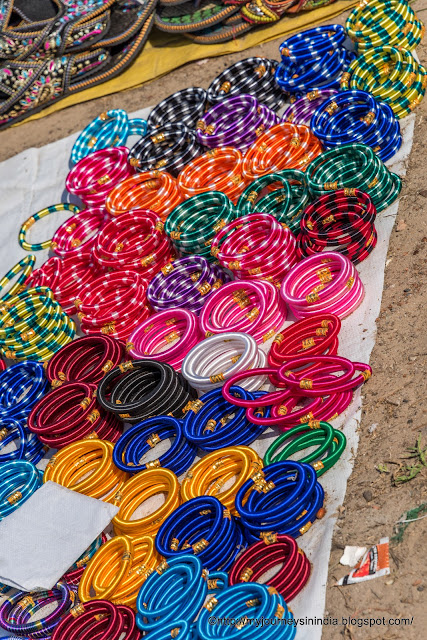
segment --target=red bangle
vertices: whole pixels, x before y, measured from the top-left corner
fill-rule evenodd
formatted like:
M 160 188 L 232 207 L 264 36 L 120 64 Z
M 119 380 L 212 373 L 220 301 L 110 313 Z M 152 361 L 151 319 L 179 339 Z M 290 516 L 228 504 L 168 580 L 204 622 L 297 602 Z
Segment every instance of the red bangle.
M 251 545 L 239 556 L 232 566 L 229 572 L 229 586 L 244 582 L 255 582 L 268 571 L 278 566 L 280 568 L 274 576 L 268 579 L 268 586 L 278 591 L 288 603 L 302 590 L 308 580 L 311 572 L 311 565 L 304 552 L 300 549 L 294 538 L 283 534 L 272 534 L 273 542 L 267 537 L 262 540 Z
M 106 600 L 92 600 L 85 603 L 79 603 L 63 618 L 53 633 L 51 640 L 140 640 L 142 636 L 136 625 L 135 614 L 131 608 L 124 605 L 116 605 Z
M 51 244 L 51 248 L 55 253 L 61 257 L 75 257 L 90 252 L 95 241 L 96 235 L 102 228 L 108 219 L 108 215 L 102 207 L 90 207 L 75 215 L 70 218 L 58 228 L 53 236 Z

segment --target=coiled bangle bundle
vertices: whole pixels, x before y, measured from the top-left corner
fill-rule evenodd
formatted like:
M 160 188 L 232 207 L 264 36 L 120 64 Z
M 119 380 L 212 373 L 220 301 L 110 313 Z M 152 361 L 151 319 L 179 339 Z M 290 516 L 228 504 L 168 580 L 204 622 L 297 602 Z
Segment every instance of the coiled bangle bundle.
M 377 233 L 375 228 L 376 210 L 369 195 L 355 189 L 344 189 L 326 194 L 312 203 L 305 209 L 300 222 L 300 232 L 297 237 L 297 256 L 302 257 L 321 252 L 325 249 L 340 253 L 346 256 L 356 265 L 367 258 L 376 245 L 377 241 Z M 321 276 L 325 281 L 330 276 L 325 270 Z
M 303 457 L 299 457 L 297 461 L 310 464 L 316 472 L 318 478 L 327 471 L 338 461 L 346 446 L 346 436 L 339 430 L 334 428 L 327 422 L 320 421 L 318 425 L 312 425 L 312 427 L 308 424 L 296 426 L 279 436 L 270 446 L 265 454 L 264 463 L 266 465 L 291 459 L 292 455 L 296 453 L 312 447 L 318 447 Z M 276 455 L 276 451 L 285 444 L 285 446 Z
M 113 525 L 115 534 L 134 538 L 140 536 L 142 531 L 147 535 L 153 536 L 157 534 L 161 523 L 173 512 L 177 509 L 180 503 L 179 483 L 177 477 L 170 469 L 162 468 L 150 468 L 137 474 L 127 481 L 115 497 L 115 504 L 120 508 L 113 520 Z M 154 511 L 150 511 L 147 515 L 132 520 L 135 511 L 147 500 L 162 493 L 165 497 L 164 502 Z
M 250 94 L 265 105 L 276 112 L 285 101 L 287 96 L 274 83 L 273 79 L 278 62 L 276 60 L 260 57 L 250 57 L 237 62 L 227 68 L 216 77 L 209 86 L 207 93 L 207 99 L 210 104 L 215 104 L 222 101 L 228 96 L 246 94 Z
M 1 465 L 0 472 L 0 521 L 21 506 L 42 484 L 41 472 L 30 462 L 23 460 L 12 460 Z
M 46 451 L 46 447 L 40 442 L 36 435 L 27 430 L 24 424 L 10 418 L 2 418 L 0 426 L 0 463 L 2 464 L 14 460 L 25 460 L 35 465 L 40 461 Z M 1 453 L 3 448 L 7 448 L 7 453 Z M 15 447 L 8 446 L 15 442 Z
M 318 254 L 314 254 L 300 262 L 285 278 L 282 283 L 281 296 L 297 318 L 302 318 L 315 315 L 322 312 L 332 313 L 342 319 L 352 313 L 362 301 L 364 296 L 364 288 L 355 266 L 344 254 L 328 251 Z
M 356 55 L 343 47 L 345 36 L 344 28 L 340 25 L 333 25 L 329 24 L 304 31 L 291 36 L 280 45 L 281 61 L 276 69 L 275 79 L 281 89 L 292 94 L 309 92 L 320 89 L 339 89 L 339 81 L 341 76 Z
M 43 482 L 52 481 L 79 493 L 111 503 L 115 500 L 115 496 L 122 488 L 128 477 L 126 473 L 116 468 L 112 461 L 113 444 L 107 440 L 85 439 L 67 445 L 50 458 L 43 476 Z
M 282 596 L 272 587 L 262 584 L 252 582 L 241 584 L 236 584 L 225 589 L 210 599 L 202 609 L 197 621 L 197 635 L 202 640 L 213 640 L 221 637 L 220 625 L 210 624 L 208 620 L 225 618 L 227 619 L 244 620 L 244 618 L 269 620 L 268 626 L 263 627 L 262 637 L 266 639 L 291 640 L 295 637 L 296 630 L 293 620 L 293 615 Z M 240 638 L 243 630 L 245 638 L 252 640 L 260 637 L 259 629 L 257 630 L 255 625 L 244 623 L 242 628 L 236 625 L 230 626 L 227 634 L 228 638 Z
M 53 388 L 60 386 L 65 382 L 77 382 L 97 384 L 105 374 L 118 365 L 125 358 L 126 352 L 124 343 L 107 335 L 100 335 L 96 336 L 87 336 L 78 338 L 64 347 L 54 354 L 45 367 L 45 373 Z
M 210 244 L 217 231 L 236 217 L 236 210 L 233 204 L 226 195 L 218 191 L 212 191 L 194 196 L 186 200 L 175 208 L 165 221 L 165 231 L 172 241 L 178 252 L 182 255 L 195 254 L 200 255 L 212 261 L 213 259 L 210 253 Z
M 152 359 L 170 364 L 176 371 L 180 371 L 182 362 L 188 351 L 202 339 L 197 317 L 194 312 L 184 308 L 173 308 L 154 314 L 136 328 L 129 338 L 127 349 L 131 357 L 135 359 Z
M 98 150 L 80 160 L 71 170 L 68 174 L 66 180 L 66 187 L 67 191 L 77 196 L 87 205 L 104 206 L 107 195 L 114 185 L 122 181 L 134 172 L 131 165 L 128 164 L 128 158 L 129 150 L 125 147 L 121 146 Z
M 168 364 L 151 360 L 143 360 L 124 363 L 107 374 L 101 381 L 98 387 L 97 398 L 102 407 L 118 416 L 130 424 L 135 423 L 153 416 L 171 414 L 175 417 L 182 418 L 186 406 L 195 397 L 195 393 L 184 379 Z
M 242 531 L 233 517 L 218 499 L 212 496 L 204 496 L 191 499 L 180 506 L 163 522 L 156 536 L 155 543 L 158 552 L 166 558 L 172 557 L 183 554 L 197 555 L 201 561 L 204 568 L 214 571 L 228 571 L 238 551 L 246 546 Z
M 212 241 L 211 252 L 223 267 L 231 270 L 236 278 L 245 280 L 256 279 L 262 279 L 271 281 L 278 286 L 286 274 L 297 263 L 296 242 L 295 237 L 287 225 L 278 221 L 274 216 L 267 213 L 251 213 L 241 217 L 237 218 L 220 229 Z
M 364 50 L 351 64 L 341 80 L 341 90 L 356 89 L 366 91 L 373 95 L 376 99 L 387 103 L 393 111 L 396 118 L 403 118 L 416 108 L 421 102 L 425 94 L 427 83 L 427 70 L 412 56 L 411 52 L 404 49 L 388 46 L 381 46 Z
M 204 495 L 214 495 L 228 509 L 235 515 L 234 504 L 235 496 L 240 487 L 245 483 L 248 478 L 262 468 L 262 461 L 254 450 L 245 446 L 230 446 L 225 448 L 220 448 L 206 455 L 192 467 L 188 471 L 181 485 L 181 497 L 184 502 Z M 223 486 L 234 478 L 232 486 L 223 491 Z
M 35 287 L 21 292 L 2 304 L 3 315 L 0 316 L 0 347 L 3 354 L 6 358 L 18 360 L 32 360 L 43 361 L 47 360 L 59 349 L 72 340 L 75 334 L 75 326 L 73 320 L 64 313 L 61 307 L 56 301 L 51 290 L 45 287 Z
M 70 218 L 59 227 L 53 236 L 50 247 L 57 255 L 63 258 L 68 257 L 75 257 L 90 252 L 94 244 L 97 235 L 107 221 L 107 215 L 102 207 L 89 207 Z
M 152 135 L 141 138 L 132 148 L 129 154 L 129 161 L 131 166 L 142 172 L 157 170 L 167 171 L 175 177 L 185 165 L 203 152 L 203 147 L 199 144 L 195 131 L 190 129 L 182 123 L 170 123 L 163 126 Z
M 346 90 L 324 101 L 318 108 L 313 115 L 310 126 L 312 131 L 321 141 L 328 148 L 354 142 L 362 143 L 372 147 L 384 163 L 400 149 L 402 141 L 399 123 L 389 105 L 383 102 L 377 102 L 367 91 L 353 90 Z
M 77 309 L 82 331 L 87 335 L 96 335 L 103 334 L 126 340 L 135 327 L 147 318 L 150 312 L 146 302 L 146 289 L 149 283 L 140 274 L 131 270 L 124 272 L 110 272 L 96 278 L 91 284 L 81 288 L 78 292 L 78 297 L 74 302 Z
M 257 347 L 257 342 L 252 335 L 240 332 L 217 333 L 199 343 L 189 351 L 182 364 L 182 374 L 189 384 L 199 392 L 203 393 L 222 386 L 226 380 L 238 372 L 253 368 L 264 367 L 267 359 L 265 353 Z M 267 378 L 260 376 L 242 383 L 242 387 L 248 391 L 255 391 L 263 385 Z
M 240 516 L 248 541 L 255 542 L 273 532 L 281 533 L 296 537 L 305 533 L 317 519 L 323 517 L 325 512 L 323 508 L 324 492 L 322 487 L 317 480 L 315 471 L 310 465 L 292 461 L 285 461 L 276 463 L 266 466 L 244 484 L 237 493 L 235 501 L 235 506 Z
M 223 146 L 219 148 L 214 148 L 199 156 L 186 165 L 178 176 L 178 187 L 186 198 L 209 191 L 220 191 L 234 203 L 242 192 L 246 185 L 245 181 L 242 175 L 242 168 L 243 156 L 239 149 L 228 146 Z
M 0 627 L 10 633 L 35 639 L 40 638 L 49 638 L 61 619 L 65 616 L 75 602 L 75 594 L 65 582 L 59 582 L 54 589 L 47 591 L 28 592 L 19 591 L 14 595 L 6 598 L 0 607 Z M 46 606 L 56 602 L 54 610 L 43 618 L 30 621 L 31 617 Z
M 103 533 L 94 540 L 94 541 L 88 548 L 68 570 L 62 577 L 61 581 L 65 582 L 72 587 L 77 587 L 88 563 L 100 547 L 107 542 L 107 536 Z
M 0 420 L 12 419 L 18 421 L 25 422 L 32 408 L 40 398 L 44 396 L 49 389 L 49 384 L 45 376 L 42 364 L 27 359 L 26 361 L 12 365 L 0 374 Z
M 268 586 L 278 591 L 287 602 L 291 601 L 302 589 L 308 581 L 311 571 L 310 563 L 303 550 L 299 548 L 294 538 L 284 534 L 271 533 L 270 536 L 264 536 L 263 540 L 256 542 L 248 547 L 236 560 L 231 569 L 229 575 L 230 586 L 235 584 L 251 582 L 256 582 L 262 575 L 278 566 L 278 571 L 268 579 Z
M 54 631 L 51 640 L 62 640 L 76 638 L 87 638 L 92 637 L 98 640 L 140 640 L 141 636 L 136 626 L 135 619 L 135 614 L 131 608 L 124 605 L 116 605 L 106 600 L 92 600 L 85 603 L 80 603 L 72 608 L 67 616 L 63 618 Z
M 117 417 L 101 408 L 96 399 L 96 385 L 82 382 L 68 382 L 51 391 L 44 396 L 34 405 L 28 418 L 28 426 L 31 431 L 36 433 L 41 442 L 53 448 L 59 449 L 69 444 L 90 436 L 114 442 L 118 440 L 123 430 L 122 424 Z
M 371 147 L 357 143 L 352 143 L 330 149 L 312 161 L 308 167 L 306 173 L 309 188 L 314 198 L 318 198 L 325 193 L 345 188 L 356 188 L 360 191 L 367 193 L 371 198 L 378 212 L 382 211 L 395 201 L 400 192 L 402 184 L 401 178 L 397 174 L 391 173 Z
M 93 259 L 101 268 L 109 270 L 121 270 L 128 269 L 136 272 L 149 279 L 165 264 L 172 258 L 170 242 L 163 230 L 163 224 L 157 214 L 149 210 L 132 210 L 113 219 L 107 223 L 96 237 L 93 250 Z
M 205 304 L 199 317 L 201 329 L 207 335 L 229 332 L 239 332 L 248 334 L 254 337 L 257 343 L 265 342 L 274 336 L 277 331 L 282 327 L 287 315 L 286 305 L 280 299 L 279 291 L 275 285 L 265 280 L 240 280 L 228 283 L 212 294 Z
M 115 186 L 110 192 L 106 200 L 106 208 L 111 215 L 118 216 L 135 209 L 146 209 L 154 211 L 163 222 L 171 211 L 182 201 L 182 197 L 178 188 L 176 180 L 170 174 L 165 171 L 160 172 L 156 170 L 139 173 L 126 179 Z
M 337 95 L 338 91 L 335 89 L 322 89 L 320 90 L 311 91 L 297 99 L 296 98 L 293 102 L 291 98 L 291 103 L 282 116 L 282 122 L 289 122 L 295 124 L 310 126 L 311 119 L 314 113 L 324 102 L 324 101 Z
M 115 604 L 124 604 L 135 609 L 138 592 L 143 583 L 162 559 L 158 554 L 154 546 L 154 540 L 149 534 L 132 538 L 125 536 L 117 536 L 111 539 L 98 549 L 85 568 L 78 589 L 79 601 L 84 602 L 104 598 Z
M 304 125 L 297 125 L 287 122 L 281 122 L 262 134 L 247 151 L 244 157 L 242 168 L 244 177 L 249 180 L 253 180 L 268 173 L 275 172 L 285 169 L 299 169 L 304 171 L 309 163 L 321 153 L 322 149 L 320 141 L 313 135 L 308 127 Z
M 25 288 L 25 284 L 28 278 L 33 271 L 36 259 L 35 255 L 28 255 L 23 258 L 6 273 L 0 280 L 0 293 L 2 293 L 0 300 L 0 305 L 18 293 Z M 14 283 L 4 293 L 3 291 L 12 281 L 19 274 L 20 274 Z
M 191 129 L 195 129 L 197 122 L 202 116 L 204 112 L 207 97 L 207 93 L 204 89 L 197 87 L 189 87 L 174 93 L 170 95 L 155 106 L 151 111 L 148 118 L 147 123 L 150 130 L 161 128 L 170 123 L 181 123 Z
M 392 46 L 399 46 L 410 51 L 414 49 L 422 40 L 424 33 L 424 25 L 418 18 L 406 0 L 376 0 L 368 2 L 363 0 L 353 10 L 348 17 L 345 26 L 346 32 L 353 41 L 358 52 L 363 51 L 369 48 L 387 45 Z
M 186 414 L 183 425 L 183 429 L 185 437 L 203 451 L 214 452 L 223 447 L 240 445 L 249 445 L 259 437 L 264 430 L 263 426 L 255 425 L 248 421 L 242 408 L 237 409 L 234 405 L 226 401 L 222 395 L 221 389 L 214 389 L 201 396 L 197 405 L 192 407 Z M 254 400 L 258 395 L 252 394 L 241 387 L 234 387 L 230 390 L 231 394 Z M 201 460 L 207 461 L 208 455 Z
M 50 248 L 52 244 L 52 238 L 39 243 L 28 243 L 26 238 L 27 236 L 27 231 L 39 220 L 47 216 L 57 212 L 64 212 L 71 213 L 75 215 L 80 213 L 80 208 L 75 205 L 67 203 L 61 203 L 56 205 L 52 205 L 41 210 L 29 217 L 21 226 L 18 238 L 19 243 L 24 250 L 32 252 Z
M 166 467 L 178 476 L 182 474 L 193 462 L 196 454 L 197 448 L 194 444 L 186 440 L 184 435 L 181 421 L 165 415 L 147 419 L 133 426 L 124 433 L 118 441 L 114 449 L 113 460 L 117 467 L 129 473 L 133 473 L 158 467 Z M 166 440 L 175 438 L 169 449 L 158 458 L 149 462 L 141 463 L 143 456 L 149 452 L 155 452 L 156 447 L 162 440 Z

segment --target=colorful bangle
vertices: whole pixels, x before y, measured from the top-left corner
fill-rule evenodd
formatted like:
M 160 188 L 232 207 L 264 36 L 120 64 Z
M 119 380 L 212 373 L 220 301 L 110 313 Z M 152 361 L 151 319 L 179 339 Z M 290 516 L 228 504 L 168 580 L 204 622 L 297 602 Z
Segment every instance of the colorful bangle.
M 89 207 L 73 216 L 60 226 L 55 233 L 52 239 L 50 247 L 57 255 L 63 258 L 68 257 L 75 257 L 90 252 L 94 244 L 97 235 L 107 221 L 107 216 L 104 209 L 100 207 Z
M 324 101 L 337 95 L 338 91 L 335 89 L 322 89 L 320 90 L 311 91 L 297 99 L 291 100 L 291 103 L 282 116 L 282 122 L 287 122 L 295 124 L 310 126 L 311 119 L 314 113 L 324 102 Z
M 179 485 L 177 477 L 170 469 L 162 468 L 150 468 L 137 474 L 125 483 L 115 497 L 115 505 L 120 508 L 113 520 L 114 531 L 116 535 L 135 537 L 140 536 L 143 530 L 145 535 L 156 536 L 161 523 L 178 508 L 180 501 Z M 137 509 L 147 500 L 159 494 L 166 496 L 164 502 L 154 512 L 150 511 L 148 515 L 134 519 L 132 517 Z
M 179 477 L 193 463 L 197 449 L 194 444 L 186 440 L 184 435 L 181 421 L 166 415 L 147 419 L 134 425 L 123 434 L 116 444 L 113 454 L 113 461 L 118 468 L 129 473 L 135 473 L 148 469 L 159 467 L 167 468 Z M 160 442 L 174 438 L 173 443 L 159 458 L 145 463 L 141 462 L 142 458 L 149 452 L 155 453 L 156 447 Z
M 16 275 L 21 274 L 0 298 L 1 302 L 6 301 L 18 293 L 23 290 L 25 282 L 32 272 L 35 264 L 36 258 L 34 255 L 29 255 L 24 257 L 1 278 L 0 283 L 0 292 L 7 287 L 8 284 L 12 282 Z
M 141 640 L 141 635 L 136 627 L 135 614 L 131 608 L 124 605 L 116 605 L 106 600 L 92 600 L 85 603 L 80 603 L 72 608 L 67 616 L 62 619 L 54 631 L 51 640 L 86 639 L 90 637 L 99 640 Z
M 43 365 L 37 362 L 27 360 L 11 366 L 0 374 L 0 418 L 2 422 L 8 419 L 19 421 L 26 425 L 26 420 L 36 402 L 46 394 L 49 389 L 49 385 L 44 373 Z
M 30 462 L 23 460 L 12 460 L 1 465 L 0 472 L 0 521 L 9 515 L 23 504 L 42 484 L 41 472 Z
M 69 586 L 73 588 L 77 587 L 85 569 L 89 561 L 100 547 L 107 542 L 107 536 L 103 533 L 94 540 L 94 541 L 88 548 L 68 570 L 62 577 L 60 581 L 66 582 Z
M 0 464 L 15 460 L 25 460 L 35 465 L 40 461 L 46 452 L 47 448 L 38 440 L 37 436 L 28 431 L 23 424 L 10 418 L 2 419 L 0 433 L 0 452 L 5 446 L 8 450 L 6 453 L 0 454 Z M 15 445 L 12 449 L 8 446 L 13 442 Z
M 74 216 L 80 212 L 80 208 L 78 206 L 68 203 L 59 203 L 61 204 L 52 205 L 41 210 L 29 217 L 21 226 L 18 239 L 20 245 L 24 250 L 32 252 L 51 248 L 53 238 L 39 243 L 32 244 L 27 242 L 26 237 L 28 229 L 34 225 L 39 220 L 54 213 L 64 211 L 68 213 L 72 213 Z
M 189 87 L 176 92 L 170 95 L 155 106 L 151 111 L 147 120 L 148 126 L 151 130 L 161 128 L 170 123 L 178 123 L 183 124 L 190 129 L 195 129 L 197 122 L 204 112 L 207 98 L 207 93 L 204 89 L 197 87 Z
M 108 212 L 114 216 L 119 216 L 135 209 L 148 209 L 154 211 L 163 222 L 174 208 L 182 201 L 182 197 L 177 185 L 177 180 L 165 171 L 161 172 L 157 171 L 144 172 L 134 175 L 119 183 L 109 192 L 105 205 Z

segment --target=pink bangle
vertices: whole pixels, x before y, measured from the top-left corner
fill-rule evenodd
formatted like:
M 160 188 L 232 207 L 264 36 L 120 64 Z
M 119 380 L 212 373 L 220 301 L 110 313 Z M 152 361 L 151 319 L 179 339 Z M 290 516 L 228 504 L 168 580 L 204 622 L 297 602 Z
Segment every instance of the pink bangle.
M 153 314 L 133 331 L 126 346 L 131 357 L 135 359 L 153 359 L 170 364 L 175 370 L 180 371 L 183 360 L 187 354 L 202 338 L 197 315 L 187 309 L 175 308 Z
M 102 228 L 108 219 L 108 215 L 103 207 L 89 207 L 78 214 L 73 216 L 64 222 L 56 231 L 52 239 L 51 248 L 59 257 L 72 257 L 79 256 L 90 251 L 94 244 L 97 234 Z

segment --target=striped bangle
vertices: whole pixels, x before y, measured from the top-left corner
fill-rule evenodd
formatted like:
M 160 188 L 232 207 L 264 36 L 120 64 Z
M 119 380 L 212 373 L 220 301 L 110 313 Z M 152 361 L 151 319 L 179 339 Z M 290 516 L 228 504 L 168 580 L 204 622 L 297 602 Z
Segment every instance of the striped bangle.
M 41 473 L 32 463 L 24 460 L 12 460 L 1 465 L 0 470 L 0 521 L 21 506 L 42 484 Z
M 26 240 L 26 236 L 28 229 L 34 225 L 36 221 L 54 213 L 63 211 L 70 212 L 75 215 L 80 212 L 80 208 L 75 205 L 67 203 L 61 203 L 56 205 L 52 205 L 34 214 L 25 221 L 21 226 L 18 239 L 21 246 L 24 250 L 33 252 L 50 248 L 52 243 L 52 239 L 47 240 L 40 243 L 29 244 Z
M 197 122 L 202 116 L 204 112 L 207 97 L 207 93 L 204 89 L 197 87 L 189 87 L 174 93 L 169 96 L 156 105 L 150 113 L 147 122 L 150 130 L 161 128 L 166 125 L 172 123 L 182 123 L 190 129 L 195 129 Z
M 7 301 L 25 288 L 24 284 L 32 272 L 35 264 L 36 258 L 34 255 L 29 255 L 24 257 L 1 278 L 0 283 L 0 292 L 7 287 L 8 284 L 11 283 L 15 276 L 20 275 L 15 281 L 0 298 L 1 302 Z

